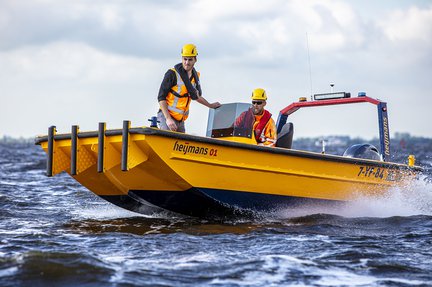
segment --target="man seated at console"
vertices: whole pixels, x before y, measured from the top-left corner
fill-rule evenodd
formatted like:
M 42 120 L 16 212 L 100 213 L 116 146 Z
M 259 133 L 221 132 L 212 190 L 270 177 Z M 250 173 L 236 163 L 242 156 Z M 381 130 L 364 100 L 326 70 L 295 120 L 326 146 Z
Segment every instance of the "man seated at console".
M 256 88 L 252 93 L 252 106 L 246 111 L 240 114 L 240 115 L 236 120 L 234 124 L 234 128 L 239 128 L 252 129 L 254 133 L 254 137 L 258 145 L 263 146 L 274 147 L 275 145 L 277 136 L 275 123 L 271 116 L 271 113 L 264 109 L 267 100 L 267 96 L 265 90 L 261 88 Z

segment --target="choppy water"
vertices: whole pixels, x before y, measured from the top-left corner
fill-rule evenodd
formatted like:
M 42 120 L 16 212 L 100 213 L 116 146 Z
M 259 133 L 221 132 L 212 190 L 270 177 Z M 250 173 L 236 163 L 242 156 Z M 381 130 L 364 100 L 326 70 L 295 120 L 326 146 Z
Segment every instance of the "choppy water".
M 45 177 L 45 156 L 40 148 L 32 145 L 14 144 L 0 145 L 0 286 L 432 286 L 432 183 L 421 179 L 408 190 L 394 190 L 389 197 L 373 201 L 363 200 L 341 210 L 304 210 L 293 212 L 282 212 L 279 217 L 249 221 L 211 222 L 196 219 L 170 218 L 162 214 L 146 217 L 122 210 L 98 198 L 65 174 L 51 178 Z

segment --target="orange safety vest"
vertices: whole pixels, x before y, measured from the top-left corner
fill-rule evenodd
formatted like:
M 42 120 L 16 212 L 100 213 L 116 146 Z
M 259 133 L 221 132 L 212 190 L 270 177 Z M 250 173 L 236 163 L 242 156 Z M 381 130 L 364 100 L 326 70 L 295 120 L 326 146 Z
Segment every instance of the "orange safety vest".
M 189 108 L 191 99 L 188 91 L 185 84 L 182 79 L 180 75 L 175 68 L 170 69 L 175 72 L 177 83 L 176 85 L 172 87 L 166 98 L 167 106 L 168 110 L 170 114 L 175 120 L 180 121 L 184 121 L 188 118 L 189 112 Z M 194 88 L 197 88 L 196 80 L 194 76 L 191 81 L 191 83 Z M 197 71 L 198 79 L 200 74 Z
M 251 107 L 248 110 L 244 112 L 235 120 L 234 127 L 241 128 L 252 129 L 256 142 L 260 145 L 271 146 L 271 147 L 275 146 L 276 138 L 276 127 L 274 122 L 271 117 L 271 113 L 266 110 L 265 109 L 263 115 L 254 115 Z
M 257 143 L 265 146 L 274 147 L 276 140 L 276 129 L 275 124 L 272 118 L 270 113 L 266 109 L 262 115 L 254 115 L 255 121 L 253 127 L 254 132 Z

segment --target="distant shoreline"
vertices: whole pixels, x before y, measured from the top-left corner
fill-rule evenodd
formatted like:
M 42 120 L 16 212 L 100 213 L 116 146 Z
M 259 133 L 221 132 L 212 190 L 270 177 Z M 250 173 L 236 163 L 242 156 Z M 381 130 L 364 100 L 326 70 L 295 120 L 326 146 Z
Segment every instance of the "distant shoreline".
M 296 138 L 297 141 L 305 141 L 303 140 L 312 141 L 322 141 L 323 139 L 326 141 L 341 140 L 348 141 L 353 140 L 367 142 L 376 140 L 376 138 L 370 140 L 359 137 L 353 137 L 346 135 L 327 135 L 329 136 L 324 136 L 302 137 Z M 0 136 L 0 143 L 34 143 L 35 137 L 16 137 L 5 135 Z M 430 137 L 417 136 L 413 136 L 408 133 L 401 133 L 397 132 L 391 136 L 391 141 L 406 140 L 432 140 L 432 138 Z
M 33 144 L 34 142 L 34 137 L 27 137 L 29 138 L 21 137 L 16 137 L 6 136 L 7 135 L 0 137 L 0 144 L 9 144 L 13 143 L 28 144 Z

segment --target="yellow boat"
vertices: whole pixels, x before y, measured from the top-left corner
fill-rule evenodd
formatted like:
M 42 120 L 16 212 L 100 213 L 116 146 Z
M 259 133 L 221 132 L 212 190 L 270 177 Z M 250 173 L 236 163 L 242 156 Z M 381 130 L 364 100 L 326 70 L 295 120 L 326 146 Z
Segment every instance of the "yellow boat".
M 206 137 L 161 130 L 154 127 L 131 127 L 130 121 L 124 121 L 122 129 L 107 130 L 105 123 L 99 123 L 98 131 L 80 132 L 78 126 L 73 126 L 71 133 L 57 134 L 54 126 L 50 127 L 48 135 L 37 137 L 36 142 L 48 153 L 47 175 L 52 176 L 64 171 L 97 195 L 116 205 L 129 210 L 146 214 L 162 209 L 190 216 L 207 217 L 268 212 L 312 204 L 336 204 L 354 200 L 359 197 L 382 195 L 392 187 L 408 185 L 421 170 L 411 158 L 408 164 L 393 163 L 386 160 L 390 157 L 390 141 L 386 103 L 363 95 L 352 99 L 348 93 L 316 94 L 316 100 L 296 102 L 281 110 L 277 123 L 278 134 L 277 147 L 273 148 L 256 145 L 251 128 L 236 128 L 233 123 L 240 114 L 249 108 L 250 104 L 238 103 L 226 104 L 215 110 L 210 110 Z M 289 115 L 301 108 L 316 106 L 363 103 L 363 101 L 377 105 L 380 131 L 381 151 L 368 144 L 351 146 L 343 156 L 291 149 L 293 125 L 286 122 Z

